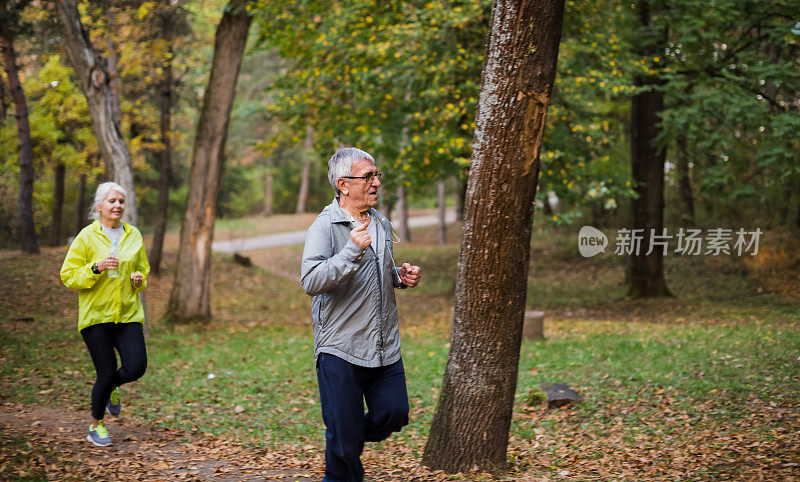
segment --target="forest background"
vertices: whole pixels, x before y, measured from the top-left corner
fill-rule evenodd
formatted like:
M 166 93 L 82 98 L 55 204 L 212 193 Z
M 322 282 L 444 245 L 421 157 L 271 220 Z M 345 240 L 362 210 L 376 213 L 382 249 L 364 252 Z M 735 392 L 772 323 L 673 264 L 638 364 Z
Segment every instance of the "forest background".
M 463 217 L 465 200 L 481 203 L 467 184 L 492 3 L 485 1 L 439 2 L 310 1 L 0 2 L 4 81 L 0 85 L 0 243 L 3 268 L 0 371 L 7 398 L 0 414 L 43 426 L 31 404 L 83 409 L 89 366 L 74 353 L 74 302 L 53 276 L 68 241 L 83 225 L 95 184 L 130 171 L 135 224 L 146 233 L 151 264 L 152 376 L 129 390 L 133 419 L 211 436 L 229 431 L 235 443 L 278 446 L 283 460 L 319 472 L 320 422 L 314 399 L 313 369 L 303 356 L 308 349 L 307 299 L 296 285 L 299 245 L 249 252 L 257 267 L 244 268 L 221 254 L 197 258 L 197 232 L 220 239 L 304 229 L 331 197 L 324 163 L 337 146 L 356 145 L 374 154 L 384 175 L 380 209 L 390 215 L 401 243 L 396 253 L 425 267 L 425 284 L 399 294 L 414 416 L 412 424 L 386 451 L 368 452 L 378 470 L 397 475 L 407 468 L 437 478 L 420 464 L 449 471 L 511 469 L 511 477 L 549 476 L 753 477 L 797 475 L 799 438 L 790 428 L 797 418 L 797 313 L 800 213 L 799 115 L 800 5 L 788 1 L 662 2 L 567 1 L 563 32 L 533 25 L 560 48 L 552 99 L 534 99 L 539 108 L 550 105 L 541 150 L 536 153 L 537 194 L 534 235 L 515 290 L 495 290 L 491 303 L 516 295 L 519 310 L 491 309 L 488 317 L 458 315 L 459 292 L 480 301 L 483 287 L 454 272 L 475 249 L 457 252 L 458 224 L 448 226 L 441 214 L 437 232 L 409 228 L 409 211 L 451 207 Z M 450 451 L 421 449 L 435 408 L 452 388 L 473 392 L 471 383 L 439 386 L 446 356 L 464 355 L 444 341 L 451 320 L 473 323 L 464 333 L 480 344 L 484 330 L 520 335 L 524 307 L 547 312 L 547 340 L 485 349 L 509 360 L 508 404 L 489 397 L 479 415 L 507 410 L 506 428 L 492 429 L 494 461 L 447 466 Z M 732 236 L 729 251 L 701 250 L 693 255 L 676 249 L 642 256 L 623 250 L 589 259 L 579 255 L 578 227 L 589 224 L 609 232 L 630 228 L 651 229 Z M 27 459 L 21 468 L 12 463 L 31 446 L 26 437 L 3 444 L 0 473 L 53 473 L 84 465 L 78 446 L 61 468 Z M 570 378 L 587 397 L 577 408 L 554 413 L 541 406 L 537 385 Z M 476 182 L 501 198 L 521 199 L 507 181 L 489 177 Z M 90 41 L 98 68 L 90 77 L 73 52 Z M 737 253 L 735 233 L 740 229 L 762 241 Z M 107 135 L 124 140 L 126 156 L 108 156 Z M 486 273 L 508 274 L 507 259 L 480 266 Z M 172 458 L 162 466 L 145 457 L 150 470 L 184 470 Z M 489 232 L 507 212 L 491 212 L 479 232 Z M 103 123 L 90 108 L 100 97 L 109 109 Z M 494 370 L 487 356 L 470 354 L 482 371 Z M 83 25 L 86 36 L 65 28 L 66 18 Z M 484 421 L 457 414 L 469 431 Z M 515 102 L 532 103 L 527 92 L 518 91 Z M 86 91 L 90 84 L 103 87 L 102 97 Z M 311 460 L 297 462 L 297 443 Z M 177 348 L 181 336 L 191 340 L 184 353 Z M 226 384 L 209 382 L 221 374 L 232 376 Z M 184 232 L 175 257 L 179 219 Z M 217 469 L 232 461 L 211 457 Z M 221 137 L 225 152 L 212 152 Z
M 667 225 L 742 226 L 796 231 L 800 225 L 800 163 L 798 159 L 798 35 L 791 31 L 800 15 L 794 2 L 724 2 L 711 8 L 699 2 L 652 6 L 654 31 L 663 45 L 651 55 L 641 55 L 636 3 L 570 0 L 567 5 L 555 90 L 543 147 L 538 197 L 541 223 L 574 224 L 579 219 L 596 226 L 626 223 L 635 185 L 631 172 L 630 106 L 638 75 L 652 75 L 664 97 L 658 142 L 665 153 L 665 214 Z M 218 201 L 219 217 L 317 211 L 332 198 L 325 180 L 325 162 L 336 146 L 357 145 L 375 154 L 385 176 L 384 207 L 390 209 L 406 192 L 412 207 L 432 207 L 438 203 L 437 184 L 442 181 L 451 205 L 460 203 L 469 161 L 490 1 L 416 3 L 333 2 L 331 12 L 325 2 L 254 3 L 248 7 L 253 18 L 231 119 Z M 96 43 L 115 64 L 123 133 L 129 141 L 142 229 L 150 232 L 158 209 L 159 155 L 167 148 L 160 133 L 159 93 L 169 87 L 172 122 L 167 131 L 171 149 L 169 219 L 178 221 L 185 205 L 191 148 L 213 48 L 213 36 L 224 2 L 148 2 L 89 2 L 81 4 L 84 20 Z M 22 10 L 16 44 L 19 73 L 29 106 L 34 155 L 33 216 L 37 233 L 50 244 L 61 244 L 86 223 L 87 194 L 105 175 L 84 98 L 64 54 L 53 9 L 37 3 Z M 19 240 L 17 130 L 10 90 L 4 81 L 0 97 L 0 244 L 12 248 Z

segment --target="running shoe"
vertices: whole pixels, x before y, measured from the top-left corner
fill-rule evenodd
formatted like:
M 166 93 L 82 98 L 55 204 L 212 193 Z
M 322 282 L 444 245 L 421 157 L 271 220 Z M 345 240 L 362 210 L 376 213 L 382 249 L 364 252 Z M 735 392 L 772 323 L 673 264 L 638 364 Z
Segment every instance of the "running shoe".
M 121 409 L 121 403 L 119 397 L 118 388 L 114 388 L 107 403 L 107 410 L 111 415 L 116 416 L 120 415 Z
M 91 442 L 96 446 L 104 447 L 109 446 L 113 444 L 112 440 L 103 424 L 96 425 L 90 425 L 89 432 L 87 436 L 87 440 Z

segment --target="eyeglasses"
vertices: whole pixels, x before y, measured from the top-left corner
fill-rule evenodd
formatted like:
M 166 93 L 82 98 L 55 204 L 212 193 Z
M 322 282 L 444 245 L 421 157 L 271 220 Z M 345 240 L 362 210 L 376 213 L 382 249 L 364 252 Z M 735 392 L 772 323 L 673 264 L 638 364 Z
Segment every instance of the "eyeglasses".
M 342 176 L 342 178 L 349 179 L 364 179 L 367 184 L 371 184 L 373 180 L 373 178 L 378 178 L 379 180 L 382 176 L 384 174 L 380 172 L 376 172 L 374 173 L 370 173 L 364 176 Z

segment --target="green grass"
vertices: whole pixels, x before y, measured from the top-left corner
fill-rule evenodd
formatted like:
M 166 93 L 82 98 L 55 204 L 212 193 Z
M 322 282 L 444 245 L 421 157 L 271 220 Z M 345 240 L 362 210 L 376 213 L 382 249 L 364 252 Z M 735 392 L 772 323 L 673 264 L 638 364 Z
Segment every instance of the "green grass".
M 769 447 L 778 464 L 800 463 L 787 449 L 798 445 L 797 435 L 786 431 L 800 421 L 800 309 L 796 298 L 768 292 L 737 259 L 667 258 L 667 281 L 676 298 L 649 300 L 624 299 L 624 259 L 609 255 L 583 260 L 572 248 L 569 233 L 536 233 L 527 305 L 546 310 L 546 339 L 522 343 L 510 454 L 514 471 L 543 470 L 554 476 L 577 457 L 613 465 L 621 450 L 658 450 L 662 458 L 699 457 L 692 447 L 707 445 L 717 451 L 716 460 L 695 473 L 702 478 L 741 476 L 743 458 L 724 448 L 726 438 Z M 126 417 L 259 445 L 324 444 L 306 298 L 296 283 L 258 268 L 243 268 L 218 255 L 214 261 L 214 308 L 220 316 L 211 325 L 168 327 L 155 322 L 148 343 L 149 367 L 144 379 L 120 389 Z M 74 324 L 78 298 L 53 279 L 64 251 L 51 250 L 38 257 L 2 255 L 4 282 L 0 294 L 7 302 L 0 309 L 0 392 L 11 401 L 86 409 L 94 370 Z M 419 456 L 430 426 L 448 353 L 448 339 L 458 246 L 398 246 L 396 259 L 423 265 L 423 282 L 418 289 L 398 292 L 404 355 L 412 413 L 411 425 L 391 440 L 402 440 Z M 584 401 L 568 410 L 551 410 L 525 404 L 530 393 L 546 382 L 564 382 L 584 395 Z M 154 280 L 152 298 L 160 304 L 168 287 Z M 518 455 L 538 443 L 536 457 Z

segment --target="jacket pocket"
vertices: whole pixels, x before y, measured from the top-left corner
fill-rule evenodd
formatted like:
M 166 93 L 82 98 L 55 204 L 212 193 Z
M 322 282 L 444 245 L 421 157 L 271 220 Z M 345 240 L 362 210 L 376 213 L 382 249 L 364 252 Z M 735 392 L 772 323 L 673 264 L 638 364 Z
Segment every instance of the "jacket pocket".
M 320 301 L 318 307 L 318 317 L 320 329 L 321 330 L 325 328 L 325 324 L 324 309 L 326 303 L 327 295 L 328 294 L 324 294 L 320 296 Z

